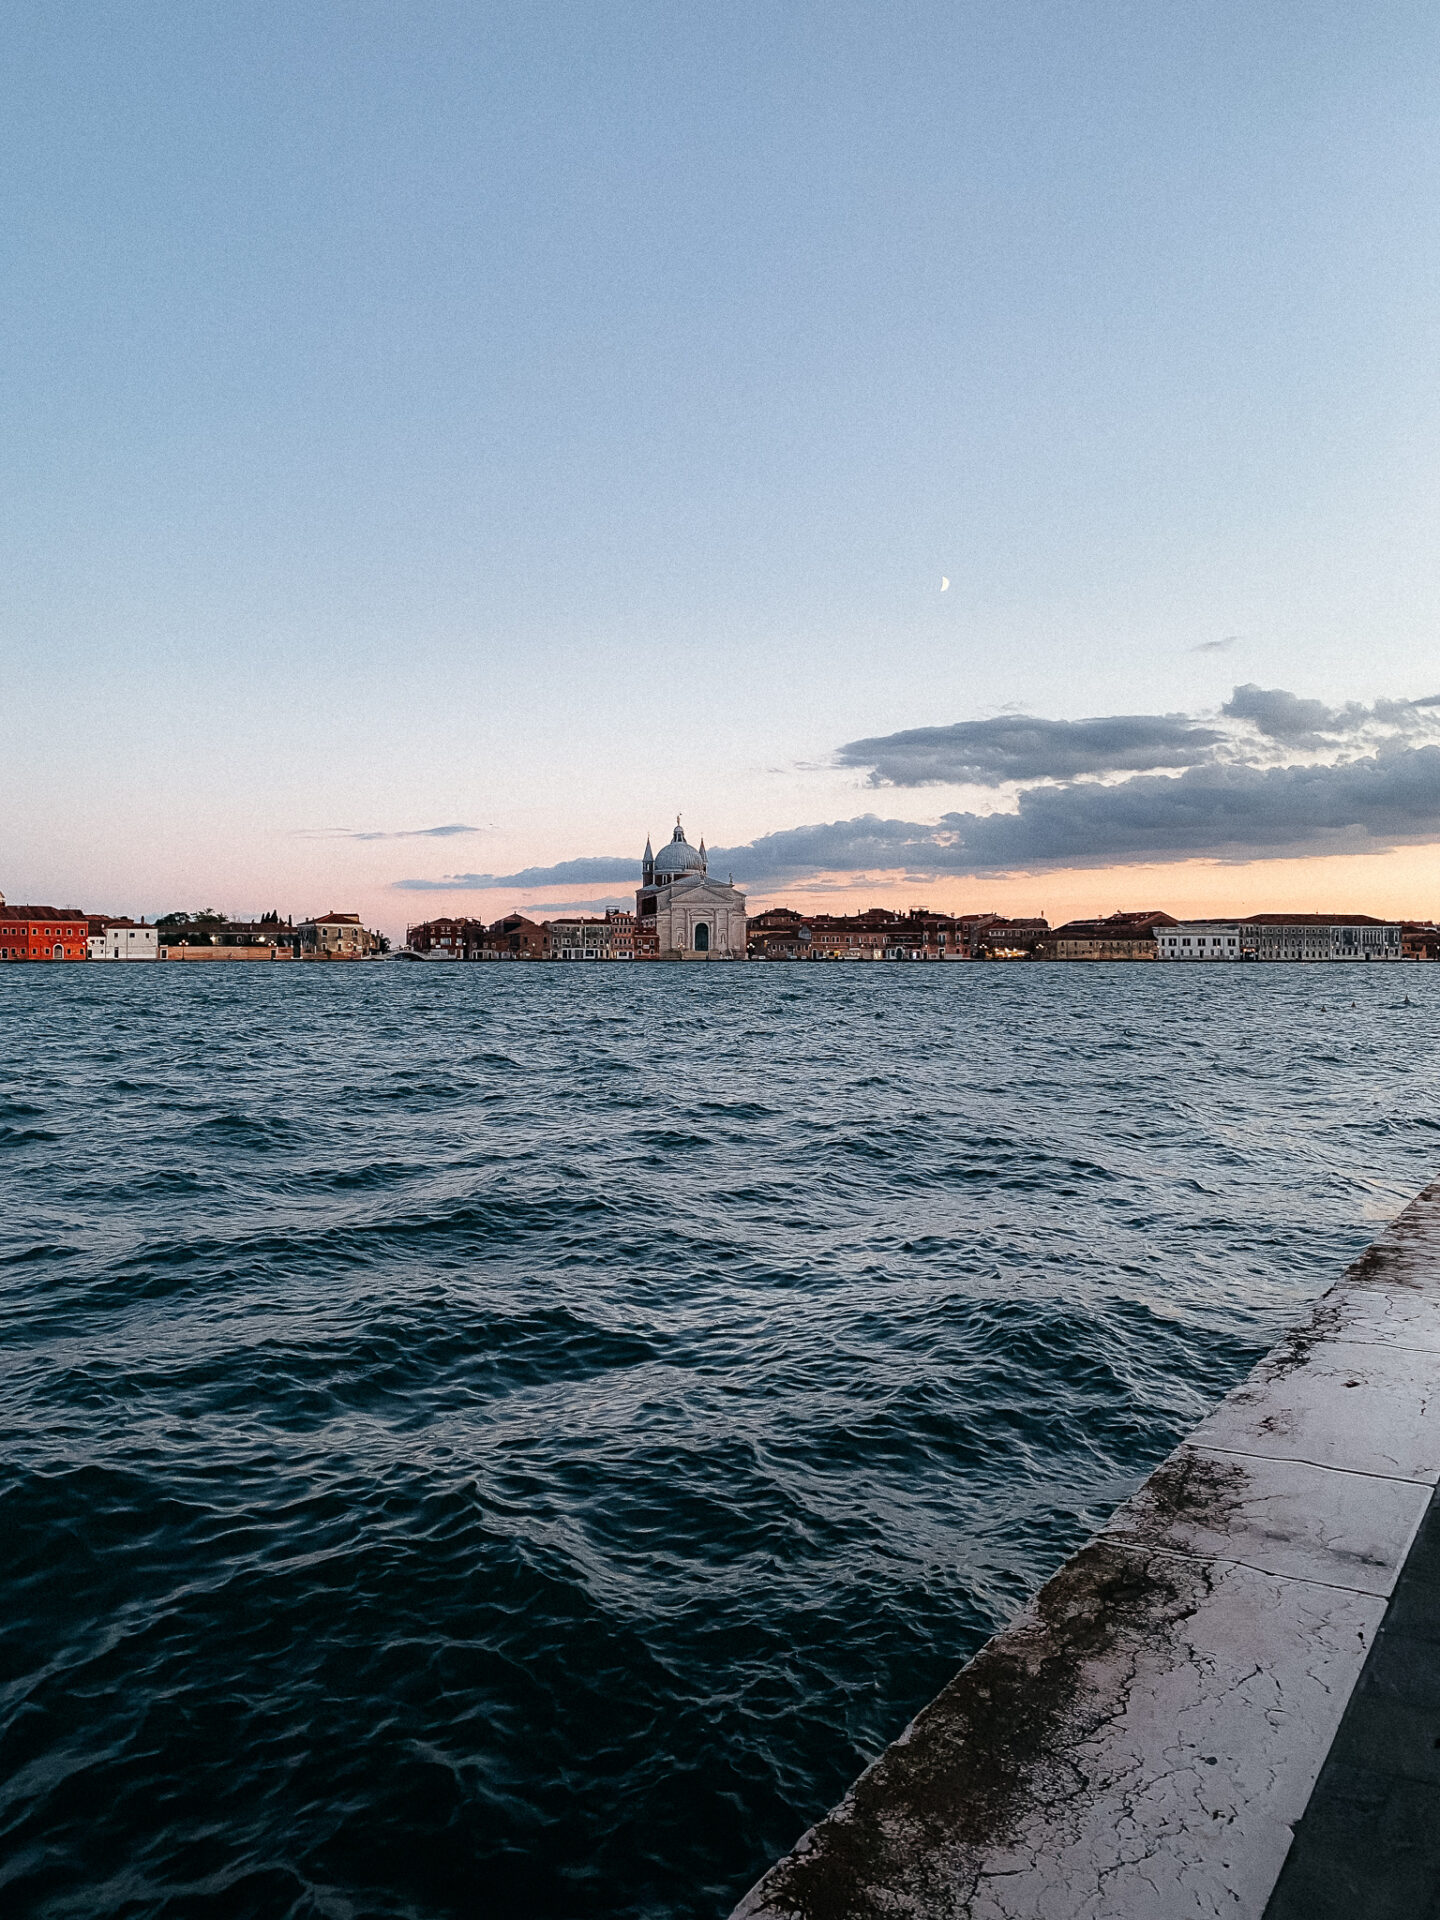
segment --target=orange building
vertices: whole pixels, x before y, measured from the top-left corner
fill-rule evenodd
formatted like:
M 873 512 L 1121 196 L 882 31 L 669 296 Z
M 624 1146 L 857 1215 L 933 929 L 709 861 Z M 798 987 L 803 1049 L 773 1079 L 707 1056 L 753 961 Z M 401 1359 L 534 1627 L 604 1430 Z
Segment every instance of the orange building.
M 81 961 L 88 957 L 89 918 L 77 908 L 58 909 L 43 905 L 0 905 L 0 961 Z

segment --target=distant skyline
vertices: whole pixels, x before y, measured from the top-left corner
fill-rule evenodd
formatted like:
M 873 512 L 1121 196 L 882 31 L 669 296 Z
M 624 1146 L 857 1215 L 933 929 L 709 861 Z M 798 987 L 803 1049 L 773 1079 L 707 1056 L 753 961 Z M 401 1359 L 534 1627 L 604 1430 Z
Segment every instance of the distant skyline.
M 1439 551 L 1440 397 L 1433 375 L 1440 237 L 1440 17 L 1422 4 L 817 6 L 255 4 L 242 11 L 20 4 L 0 24 L 5 112 L 0 117 L 0 633 L 7 728 L 0 763 L 0 891 L 147 915 L 205 901 L 236 911 L 354 909 L 392 933 L 423 914 L 624 897 L 645 838 L 683 815 L 756 898 L 1077 912 L 1156 903 L 1184 911 L 1326 908 L 1440 914 L 1440 707 Z

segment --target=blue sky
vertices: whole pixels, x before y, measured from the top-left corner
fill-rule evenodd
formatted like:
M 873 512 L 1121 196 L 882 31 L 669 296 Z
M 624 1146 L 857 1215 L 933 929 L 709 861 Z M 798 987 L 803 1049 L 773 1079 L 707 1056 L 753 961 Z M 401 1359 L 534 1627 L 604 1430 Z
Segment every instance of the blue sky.
M 324 4 L 11 6 L 0 30 L 0 623 L 8 745 L 0 770 L 0 890 L 149 912 L 193 899 L 301 911 L 351 903 L 393 926 L 416 906 L 397 881 L 512 874 L 629 853 L 675 814 L 727 849 L 876 812 L 875 772 L 840 748 L 1021 711 L 1054 719 L 1181 714 L 1207 726 L 1241 684 L 1342 706 L 1436 691 L 1440 17 L 1427 5 L 548 5 Z M 911 824 L 1019 802 L 957 782 L 903 795 Z M 471 887 L 454 896 L 471 912 L 515 904 Z

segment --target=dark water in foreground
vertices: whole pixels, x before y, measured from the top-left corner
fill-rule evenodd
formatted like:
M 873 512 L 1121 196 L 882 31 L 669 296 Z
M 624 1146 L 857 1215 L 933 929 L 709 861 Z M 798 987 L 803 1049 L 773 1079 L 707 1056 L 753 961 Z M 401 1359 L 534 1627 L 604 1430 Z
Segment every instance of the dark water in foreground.
M 718 1916 L 1172 1444 L 1440 1163 L 1440 968 L 380 968 L 0 968 L 0 1911 L 51 1916 Z

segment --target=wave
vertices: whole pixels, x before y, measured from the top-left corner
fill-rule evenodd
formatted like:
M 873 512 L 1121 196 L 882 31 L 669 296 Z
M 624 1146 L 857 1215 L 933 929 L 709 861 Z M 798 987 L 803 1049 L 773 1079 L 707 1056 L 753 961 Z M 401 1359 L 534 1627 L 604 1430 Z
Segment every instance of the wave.
M 55 1020 L 55 986 L 31 969 L 7 1001 L 17 1073 L 0 1116 L 10 1182 L 0 1229 L 0 1536 L 5 1540 L 0 1815 L 10 1911 L 103 1920 L 344 1915 L 446 1920 L 485 1909 L 549 1920 L 696 1920 L 721 1913 L 1141 1477 L 1371 1235 L 1377 1202 L 1429 1178 L 1440 970 L 1414 969 L 1409 1010 L 1363 975 L 1343 1045 L 1325 1031 L 1307 971 L 1251 970 L 1216 987 L 1163 969 L 586 969 L 455 969 L 439 998 L 418 968 L 199 980 L 199 970 L 97 970 Z

